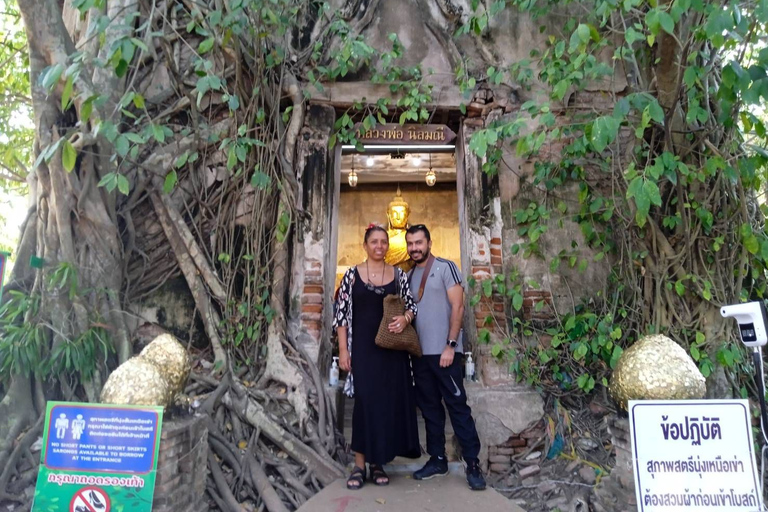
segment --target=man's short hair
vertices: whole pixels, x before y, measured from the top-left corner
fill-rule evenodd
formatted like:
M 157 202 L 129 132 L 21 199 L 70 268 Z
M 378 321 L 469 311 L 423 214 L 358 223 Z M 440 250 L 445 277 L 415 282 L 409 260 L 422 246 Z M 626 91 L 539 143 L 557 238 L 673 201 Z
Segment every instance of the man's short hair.
M 427 241 L 431 241 L 431 236 L 429 231 L 425 224 L 417 224 L 409 227 L 406 232 L 406 235 L 411 234 L 415 234 L 419 232 L 423 232 L 427 240 Z

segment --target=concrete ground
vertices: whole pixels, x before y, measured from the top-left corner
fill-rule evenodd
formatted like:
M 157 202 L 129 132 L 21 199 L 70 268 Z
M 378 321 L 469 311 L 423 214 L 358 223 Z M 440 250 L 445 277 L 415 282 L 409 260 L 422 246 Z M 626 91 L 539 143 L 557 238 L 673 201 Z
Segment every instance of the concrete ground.
M 408 474 L 398 473 L 390 473 L 390 486 L 377 486 L 368 481 L 361 490 L 347 490 L 345 479 L 339 479 L 330 485 L 299 508 L 297 512 L 466 512 L 470 510 L 480 510 L 484 512 L 523 512 L 525 511 L 491 488 L 481 491 L 471 491 L 468 487 L 462 471 L 453 471 L 447 476 L 434 478 L 427 481 L 414 481 Z

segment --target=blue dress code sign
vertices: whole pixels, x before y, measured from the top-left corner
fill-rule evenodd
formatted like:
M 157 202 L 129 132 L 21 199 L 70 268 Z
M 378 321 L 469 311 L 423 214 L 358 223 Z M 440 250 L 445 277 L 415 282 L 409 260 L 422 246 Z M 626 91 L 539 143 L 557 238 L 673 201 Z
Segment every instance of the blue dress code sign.
M 79 405 L 55 405 L 51 411 L 48 428 L 48 437 L 44 465 L 51 469 L 57 469 L 139 474 L 150 472 L 153 467 L 159 420 L 158 413 L 151 411 L 117 407 L 93 407 Z

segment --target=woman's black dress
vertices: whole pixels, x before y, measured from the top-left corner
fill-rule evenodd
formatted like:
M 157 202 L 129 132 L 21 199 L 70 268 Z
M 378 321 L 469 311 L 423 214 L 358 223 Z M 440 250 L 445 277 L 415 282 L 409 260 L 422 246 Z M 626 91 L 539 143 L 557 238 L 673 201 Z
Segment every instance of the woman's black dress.
M 367 462 L 375 464 L 384 464 L 399 456 L 414 458 L 420 457 L 414 388 L 411 373 L 408 352 L 383 349 L 375 345 L 375 337 L 383 316 L 383 297 L 397 292 L 395 281 L 383 286 L 383 294 L 369 289 L 355 269 L 356 274 L 353 289 L 353 309 L 352 370 L 354 374 L 355 395 L 351 449 L 355 452 L 364 454 Z

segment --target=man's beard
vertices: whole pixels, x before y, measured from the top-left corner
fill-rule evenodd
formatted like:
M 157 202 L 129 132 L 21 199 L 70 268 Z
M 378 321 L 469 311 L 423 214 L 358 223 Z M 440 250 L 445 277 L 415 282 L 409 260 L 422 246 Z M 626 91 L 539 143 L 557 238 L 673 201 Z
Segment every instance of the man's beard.
M 419 252 L 417 253 L 409 253 L 409 255 L 414 262 L 418 264 L 423 262 L 427 260 L 428 259 L 430 255 L 430 251 L 428 250 L 424 253 Z M 417 259 L 417 255 L 421 257 Z

